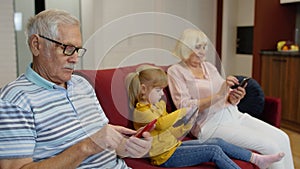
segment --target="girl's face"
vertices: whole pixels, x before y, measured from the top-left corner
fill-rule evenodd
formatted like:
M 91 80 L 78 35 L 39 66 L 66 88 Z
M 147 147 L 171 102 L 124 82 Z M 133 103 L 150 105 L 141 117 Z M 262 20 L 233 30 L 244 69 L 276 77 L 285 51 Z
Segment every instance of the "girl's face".
M 158 102 L 159 102 L 163 95 L 164 95 L 163 88 L 157 87 L 153 88 L 149 93 L 148 98 L 150 104 L 154 104 Z

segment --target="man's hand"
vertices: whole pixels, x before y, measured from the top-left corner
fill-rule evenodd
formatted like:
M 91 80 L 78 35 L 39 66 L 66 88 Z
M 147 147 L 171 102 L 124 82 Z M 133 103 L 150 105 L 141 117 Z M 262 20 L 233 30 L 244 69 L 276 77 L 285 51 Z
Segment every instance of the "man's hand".
M 153 138 L 151 136 L 149 132 L 143 132 L 143 138 L 138 138 L 134 136 L 129 137 L 126 141 L 125 146 L 125 150 L 127 154 L 127 156 L 134 158 L 140 158 L 146 155 L 149 151 L 151 147 L 152 141 Z
M 152 138 L 149 132 L 144 132 L 143 135 L 144 138 L 138 138 L 134 136 L 137 132 L 138 131 L 133 130 L 120 126 L 109 125 L 113 128 L 121 134 L 122 134 L 123 138 L 119 140 L 122 140 L 119 146 L 116 150 L 118 155 L 122 157 L 129 157 L 138 158 L 142 157 L 148 153 L 151 147 L 152 142 Z M 127 135 L 132 135 L 129 137 L 125 136 Z
M 121 133 L 116 130 L 115 129 L 115 128 L 110 125 L 107 125 L 102 128 L 102 129 L 98 131 L 89 138 L 90 140 L 90 146 L 88 147 L 91 152 L 91 154 L 95 154 L 100 152 L 105 149 L 116 149 L 119 145 L 121 142 L 123 137 Z

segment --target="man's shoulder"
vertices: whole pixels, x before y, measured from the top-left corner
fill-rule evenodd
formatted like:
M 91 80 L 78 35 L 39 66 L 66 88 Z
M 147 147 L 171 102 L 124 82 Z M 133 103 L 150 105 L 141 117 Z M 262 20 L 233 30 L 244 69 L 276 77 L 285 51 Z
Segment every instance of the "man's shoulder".
M 78 85 L 83 87 L 86 88 L 93 88 L 92 83 L 90 82 L 85 78 L 79 75 L 75 74 L 73 74 L 71 79 L 72 83 L 76 85 L 77 87 Z
M 1 90 L 1 98 L 6 97 L 9 95 L 21 95 L 24 90 L 30 90 L 31 88 L 34 84 L 27 79 L 24 75 L 22 75 L 15 80 L 11 82 L 10 82 L 4 86 Z

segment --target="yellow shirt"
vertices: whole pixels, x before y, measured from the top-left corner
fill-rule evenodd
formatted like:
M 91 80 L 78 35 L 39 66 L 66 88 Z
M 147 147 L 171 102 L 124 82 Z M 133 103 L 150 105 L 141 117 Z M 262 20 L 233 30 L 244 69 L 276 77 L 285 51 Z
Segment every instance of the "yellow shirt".
M 152 165 L 160 165 L 167 161 L 172 155 L 176 149 L 181 143 L 178 138 L 182 137 L 185 133 L 189 131 L 192 125 L 182 125 L 178 127 L 174 128 L 173 125 L 176 121 L 182 118 L 186 113 L 186 109 L 179 109 L 171 113 L 166 112 L 166 104 L 162 99 L 160 102 L 154 105 L 148 104 L 137 103 L 136 107 L 133 114 L 134 126 L 135 129 L 139 129 L 139 128 L 144 126 L 148 123 L 157 118 L 155 129 L 150 132 L 153 138 L 152 146 L 149 152 L 150 157 Z

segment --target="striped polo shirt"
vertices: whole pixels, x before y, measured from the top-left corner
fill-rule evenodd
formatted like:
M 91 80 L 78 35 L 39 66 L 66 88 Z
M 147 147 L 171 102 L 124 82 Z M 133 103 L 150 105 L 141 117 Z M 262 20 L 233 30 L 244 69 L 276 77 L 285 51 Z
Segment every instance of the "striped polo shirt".
M 31 158 L 35 161 L 40 161 L 51 157 L 57 155 L 69 147 L 88 137 L 106 125 L 108 121 L 98 101 L 94 90 L 87 80 L 77 75 L 72 75 L 72 79 L 67 82 L 67 89 L 61 87 L 51 82 L 46 80 L 33 71 L 29 65 L 27 68 L 26 73 L 17 78 L 16 80 L 3 87 L 1 91 L 0 112 L 0 159 L 21 158 Z M 118 169 L 129 168 L 122 159 L 117 158 L 115 151 L 111 151 L 105 150 L 98 154 L 93 155 L 84 160 L 78 168 L 104 168 L 106 169 L 111 168 Z

